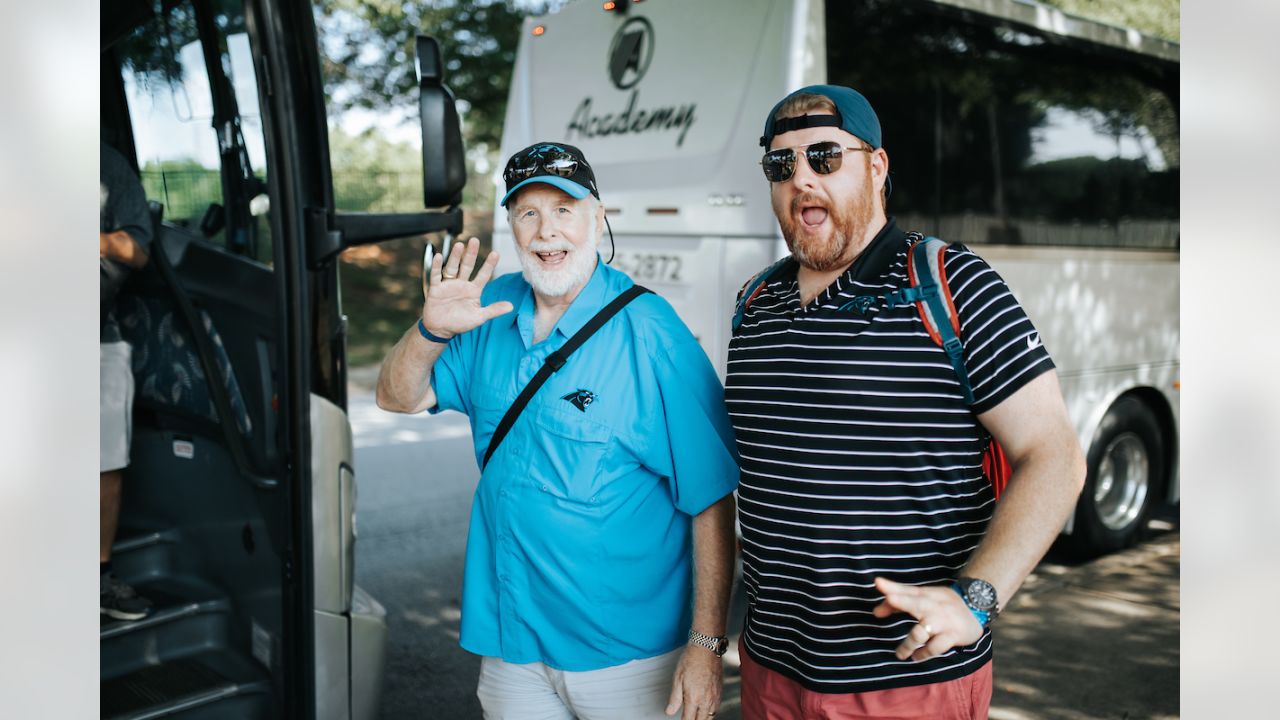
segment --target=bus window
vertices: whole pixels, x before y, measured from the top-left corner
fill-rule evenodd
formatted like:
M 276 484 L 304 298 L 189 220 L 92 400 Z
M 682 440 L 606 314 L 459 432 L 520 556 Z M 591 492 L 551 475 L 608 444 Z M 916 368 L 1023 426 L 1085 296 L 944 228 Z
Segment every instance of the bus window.
M 141 177 L 147 197 L 165 205 L 165 220 L 194 236 L 270 266 L 271 262 L 269 203 L 265 179 L 266 159 L 256 80 L 245 27 L 243 3 L 233 0 L 216 4 L 211 33 L 216 33 L 217 44 L 202 44 L 194 9 L 184 3 L 156 16 L 118 46 L 119 58 Z
M 856 3 L 827 3 L 828 81 L 860 88 L 874 104 L 886 129 L 884 144 L 890 156 L 893 190 L 888 209 L 905 225 L 965 243 L 1178 249 L 1178 169 L 1177 63 L 1037 31 L 988 16 L 962 12 L 933 3 L 872 1 Z

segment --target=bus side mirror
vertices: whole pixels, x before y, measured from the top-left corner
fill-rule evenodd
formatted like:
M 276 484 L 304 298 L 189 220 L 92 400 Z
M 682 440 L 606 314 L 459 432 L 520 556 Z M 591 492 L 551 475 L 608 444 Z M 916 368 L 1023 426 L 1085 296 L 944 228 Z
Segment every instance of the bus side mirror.
M 416 66 L 418 78 L 422 140 L 424 207 L 452 207 L 460 204 L 466 177 L 465 159 L 458 116 L 453 93 L 444 83 L 444 70 L 440 48 L 434 38 L 419 34 L 416 40 Z
M 308 208 L 305 222 L 309 248 L 309 267 L 315 271 L 330 262 L 345 248 L 442 231 L 455 235 L 462 233 L 463 215 L 460 205 L 466 178 L 466 167 L 458 117 L 452 92 L 443 84 L 443 66 L 439 46 L 433 38 L 419 34 L 417 41 L 417 67 L 419 80 L 423 162 L 424 205 L 429 210 L 407 213 L 332 212 L 323 208 Z

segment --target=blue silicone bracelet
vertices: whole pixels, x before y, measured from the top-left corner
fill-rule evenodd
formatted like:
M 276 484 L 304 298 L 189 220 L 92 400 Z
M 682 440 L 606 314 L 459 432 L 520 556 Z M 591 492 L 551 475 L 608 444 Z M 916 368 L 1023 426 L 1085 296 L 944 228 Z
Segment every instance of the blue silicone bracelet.
M 429 341 L 441 344 L 447 344 L 450 340 L 447 338 L 442 338 L 431 333 L 425 326 L 421 318 L 418 321 L 417 326 L 420 333 L 423 337 Z

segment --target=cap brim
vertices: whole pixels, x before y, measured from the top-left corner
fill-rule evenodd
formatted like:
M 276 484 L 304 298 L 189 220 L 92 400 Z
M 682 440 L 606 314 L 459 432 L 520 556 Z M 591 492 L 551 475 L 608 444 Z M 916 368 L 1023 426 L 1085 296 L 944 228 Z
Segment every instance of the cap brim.
M 590 192 L 586 187 L 573 181 L 553 175 L 540 175 L 525 180 L 510 189 L 503 197 L 499 205 L 505 207 L 512 195 L 522 188 L 533 183 L 545 183 L 558 188 L 576 199 L 584 199 Z

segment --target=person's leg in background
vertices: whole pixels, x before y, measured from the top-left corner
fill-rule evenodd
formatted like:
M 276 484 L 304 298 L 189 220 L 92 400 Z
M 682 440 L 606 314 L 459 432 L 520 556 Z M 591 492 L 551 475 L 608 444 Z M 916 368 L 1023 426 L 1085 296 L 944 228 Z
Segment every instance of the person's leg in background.
M 115 577 L 111 564 L 111 552 L 119 522 L 123 470 L 128 464 L 131 433 L 131 413 L 134 385 L 130 362 L 130 348 L 126 342 L 100 343 L 100 613 L 116 619 L 133 620 L 143 618 L 150 611 L 150 602 L 138 595 L 132 587 Z

